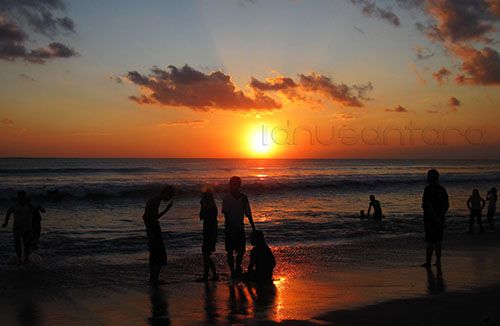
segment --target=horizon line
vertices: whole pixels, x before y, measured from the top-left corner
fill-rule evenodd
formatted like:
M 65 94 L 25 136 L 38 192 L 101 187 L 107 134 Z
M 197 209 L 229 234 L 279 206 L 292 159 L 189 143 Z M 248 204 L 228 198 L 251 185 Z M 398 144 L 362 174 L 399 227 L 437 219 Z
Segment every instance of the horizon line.
M 500 158 L 467 158 L 463 157 L 459 158 L 435 158 L 437 157 L 418 158 L 382 157 L 377 158 L 371 157 L 304 157 L 300 158 L 288 157 L 289 158 L 281 157 L 282 158 L 276 157 L 138 157 L 121 157 L 97 156 L 93 157 L 61 156 L 0 156 L 0 159 L 111 159 L 149 159 L 153 160 L 157 159 L 174 160 L 249 160 L 441 160 L 445 161 L 458 160 L 477 161 L 481 160 L 498 161 L 500 160 Z

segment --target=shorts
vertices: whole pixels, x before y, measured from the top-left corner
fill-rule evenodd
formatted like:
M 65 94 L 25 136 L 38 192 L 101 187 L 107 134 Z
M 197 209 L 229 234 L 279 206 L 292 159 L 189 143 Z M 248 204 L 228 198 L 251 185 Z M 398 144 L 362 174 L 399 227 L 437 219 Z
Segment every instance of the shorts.
M 216 242 L 216 238 L 204 237 L 203 240 L 202 249 L 202 253 L 205 254 L 210 254 L 215 251 Z
M 443 237 L 444 229 L 445 228 L 437 226 L 435 223 L 430 221 L 424 220 L 425 234 L 425 241 L 429 243 L 438 243 L 443 241 Z
M 243 229 L 232 232 L 227 230 L 225 232 L 225 251 L 229 253 L 229 252 L 233 252 L 244 253 L 245 251 L 246 243 L 246 239 L 244 229 Z

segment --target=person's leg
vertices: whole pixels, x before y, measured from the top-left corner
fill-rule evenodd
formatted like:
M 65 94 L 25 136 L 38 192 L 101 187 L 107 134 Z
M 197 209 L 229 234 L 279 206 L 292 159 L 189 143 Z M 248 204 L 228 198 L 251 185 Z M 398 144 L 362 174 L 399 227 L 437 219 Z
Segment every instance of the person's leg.
M 237 274 L 241 274 L 242 272 L 242 264 L 244 255 L 244 251 L 239 251 L 237 252 L 236 261 L 236 265 L 235 270 Z
M 480 228 L 480 232 L 484 232 L 484 228 L 482 222 L 482 214 L 480 210 L 477 214 L 477 220 Z
M 439 266 L 441 265 L 441 250 L 442 252 L 441 242 L 438 242 L 434 244 L 435 251 L 436 253 L 436 265 Z
M 204 252 L 203 255 L 203 260 L 204 268 L 203 279 L 207 280 L 208 278 L 209 269 L 210 261 L 209 263 L 210 258 L 208 253 Z
M 432 257 L 434 249 L 434 245 L 430 242 L 427 242 L 426 251 L 426 260 L 425 264 L 422 265 L 425 266 L 429 266 L 431 265 Z
M 24 260 L 26 263 L 29 262 L 29 258 L 31 246 L 31 239 L 32 239 L 30 231 L 26 231 L 22 234 L 24 249 Z
M 217 279 L 218 277 L 215 267 L 215 265 L 212 258 L 211 257 L 210 253 L 208 256 L 208 266 L 212 273 L 213 277 L 213 279 Z M 207 273 L 208 275 L 208 272 Z
M 234 258 L 233 253 L 232 251 L 228 251 L 227 254 L 227 260 L 231 275 L 232 276 L 234 276 L 235 267 L 234 266 Z
M 153 284 L 158 284 L 159 282 L 159 277 L 161 269 L 161 266 L 156 264 L 151 264 L 150 267 L 150 283 Z
M 472 211 L 470 215 L 469 228 L 469 233 L 472 234 L 473 232 L 474 217 L 474 213 Z
M 21 232 L 19 229 L 15 228 L 14 229 L 14 242 L 16 255 L 20 264 L 22 261 L 22 256 L 21 237 Z
M 490 209 L 489 211 L 488 209 L 487 214 L 487 221 L 489 226 L 492 227 L 493 227 L 492 221 L 493 219 L 493 215 Z

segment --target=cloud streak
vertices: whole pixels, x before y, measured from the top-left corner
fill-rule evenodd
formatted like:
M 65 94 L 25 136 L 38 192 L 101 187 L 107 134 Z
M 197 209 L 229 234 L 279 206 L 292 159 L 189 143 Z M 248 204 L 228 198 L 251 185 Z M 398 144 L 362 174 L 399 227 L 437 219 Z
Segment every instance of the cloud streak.
M 405 113 L 410 112 L 407 109 L 400 105 L 397 106 L 397 107 L 390 109 L 392 108 L 388 108 L 384 110 L 387 112 L 400 113 Z
M 364 0 L 349 0 L 354 4 L 361 7 L 363 15 L 370 17 L 374 17 L 383 20 L 396 27 L 400 27 L 400 21 L 398 16 L 394 12 L 387 8 L 382 8 L 376 5 L 374 1 Z
M 364 107 L 363 100 L 371 100 L 367 95 L 373 88 L 371 83 L 349 86 L 343 83 L 336 83 L 331 78 L 313 72 L 309 74 L 299 74 L 297 82 L 289 77 L 281 76 L 267 79 L 262 81 L 252 78 L 250 86 L 258 92 L 264 92 L 269 91 L 278 92 L 286 97 L 291 101 L 311 101 L 311 96 L 318 96 L 323 97 L 335 103 L 348 107 Z
M 165 122 L 158 125 L 160 127 L 182 126 L 199 126 L 207 124 L 209 122 L 206 120 L 175 120 L 177 121 Z

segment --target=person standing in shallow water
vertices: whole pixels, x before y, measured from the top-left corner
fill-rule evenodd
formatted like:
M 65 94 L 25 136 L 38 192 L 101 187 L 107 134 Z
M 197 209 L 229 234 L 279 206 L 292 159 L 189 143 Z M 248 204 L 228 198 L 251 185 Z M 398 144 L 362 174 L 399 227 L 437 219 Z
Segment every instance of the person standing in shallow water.
M 15 250 L 19 263 L 29 263 L 30 248 L 32 239 L 32 223 L 33 209 L 29 202 L 29 200 L 25 191 L 18 191 L 17 203 L 9 208 L 6 215 L 5 221 L 2 226 L 3 228 L 7 227 L 11 215 L 15 216 L 13 225 Z M 23 258 L 23 248 L 24 250 L 24 261 Z
M 489 224 L 491 228 L 494 228 L 494 216 L 496 212 L 497 193 L 497 189 L 493 186 L 488 192 L 486 198 L 486 200 L 488 203 L 487 219 Z
M 249 203 L 248 197 L 244 194 L 240 192 L 241 182 L 241 178 L 233 175 L 229 183 L 230 193 L 224 196 L 222 203 L 222 213 L 224 214 L 225 222 L 225 249 L 227 253 L 227 259 L 232 278 L 242 274 L 242 267 L 241 267 L 245 250 L 246 242 L 244 226 L 244 217 L 247 217 L 251 225 L 253 231 L 255 231 L 255 227 Z M 236 266 L 235 266 L 233 253 L 236 252 Z
M 149 252 L 150 278 L 150 283 L 153 285 L 157 285 L 163 283 L 159 279 L 161 268 L 166 265 L 167 259 L 167 255 L 162 236 L 159 220 L 172 206 L 172 202 L 171 200 L 175 194 L 175 189 L 171 186 L 166 186 L 161 192 L 160 194 L 148 200 L 143 217 L 147 232 Z M 162 201 L 170 201 L 164 210 L 160 212 L 159 209 Z
M 425 240 L 427 244 L 426 251 L 426 260 L 422 267 L 430 268 L 434 250 L 436 254 L 436 265 L 441 267 L 441 244 L 443 239 L 443 235 L 445 222 L 445 216 L 449 207 L 448 195 L 446 189 L 438 183 L 439 177 L 439 171 L 432 169 L 427 172 L 427 178 L 428 184 L 424 191 L 422 202 L 422 206 L 424 214 Z
M 371 217 L 370 214 L 372 207 L 374 210 L 373 214 L 372 216 L 374 220 L 379 221 L 382 219 L 382 211 L 380 202 L 377 200 L 376 200 L 374 195 L 370 195 L 369 199 L 370 199 L 369 207 L 367 213 L 369 219 Z
M 41 224 L 42 216 L 41 214 L 46 212 L 44 208 L 40 205 L 33 205 L 31 202 L 32 210 L 32 236 L 31 247 L 33 251 L 37 249 L 40 240 L 41 232 Z
M 199 216 L 203 223 L 203 238 L 202 251 L 204 262 L 204 274 L 202 280 L 207 282 L 208 278 L 209 270 L 212 271 L 212 280 L 218 280 L 218 276 L 211 255 L 215 250 L 218 232 L 218 222 L 217 220 L 218 210 L 213 197 L 211 190 L 207 189 L 202 193 L 202 198 L 200 202 L 201 206 Z
M 480 228 L 480 232 L 485 232 L 482 223 L 482 210 L 486 203 L 484 199 L 480 196 L 478 189 L 474 189 L 472 193 L 467 202 L 468 209 L 470 210 L 469 234 L 473 233 L 474 220 L 477 219 L 478 224 Z

